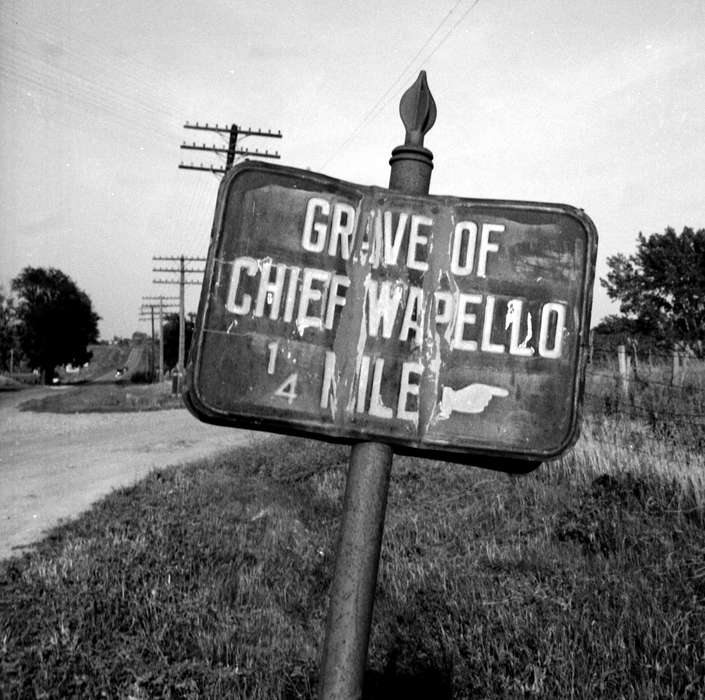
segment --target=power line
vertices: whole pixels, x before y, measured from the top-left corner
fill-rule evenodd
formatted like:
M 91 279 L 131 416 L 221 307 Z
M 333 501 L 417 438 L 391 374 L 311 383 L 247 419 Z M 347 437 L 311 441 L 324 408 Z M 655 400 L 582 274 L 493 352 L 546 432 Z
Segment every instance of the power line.
M 393 90 L 407 74 L 417 60 L 446 22 L 464 0 L 457 0 L 456 4 L 450 10 L 432 32 L 421 47 L 405 66 L 398 76 L 370 110 L 364 115 L 360 122 L 346 139 L 322 165 L 320 169 L 324 170 L 331 161 L 351 143 L 362 130 L 381 110 L 394 96 Z M 433 56 L 480 1 L 475 0 L 448 32 L 425 59 L 426 62 Z

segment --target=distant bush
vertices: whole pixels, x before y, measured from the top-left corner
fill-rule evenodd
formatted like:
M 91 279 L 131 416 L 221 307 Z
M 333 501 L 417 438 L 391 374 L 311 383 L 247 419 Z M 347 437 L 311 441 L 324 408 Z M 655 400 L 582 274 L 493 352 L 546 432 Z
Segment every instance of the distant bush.
M 138 384 L 147 384 L 152 382 L 152 375 L 147 371 L 140 371 L 133 373 L 130 377 L 130 382 Z

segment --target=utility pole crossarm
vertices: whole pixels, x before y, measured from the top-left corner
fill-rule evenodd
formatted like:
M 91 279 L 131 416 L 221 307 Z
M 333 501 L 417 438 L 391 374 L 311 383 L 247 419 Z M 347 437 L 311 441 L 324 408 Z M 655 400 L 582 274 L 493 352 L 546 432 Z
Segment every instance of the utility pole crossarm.
M 208 259 L 204 257 L 186 256 L 152 256 L 152 261 L 179 261 L 183 260 L 186 262 L 192 262 L 197 261 L 204 262 Z M 154 298 L 160 298 L 159 296 Z
M 153 272 L 173 272 L 178 273 L 182 271 L 177 268 L 163 268 L 153 268 Z M 184 269 L 183 272 L 188 273 L 196 273 L 201 274 L 206 271 L 203 269 Z
M 210 166 L 203 166 L 202 164 L 198 166 L 191 164 L 180 163 L 178 166 L 179 169 L 192 170 L 199 171 L 210 172 L 214 174 L 223 174 L 227 171 L 223 168 L 218 168 Z
M 204 142 L 199 146 L 194 141 L 190 144 L 183 142 L 179 148 L 186 150 L 203 151 L 226 155 L 226 162 L 224 167 L 216 167 L 208 165 L 181 162 L 178 167 L 182 169 L 224 174 L 233 167 L 236 156 L 245 157 L 280 159 L 280 154 L 276 151 L 272 153 L 268 150 L 248 149 L 237 148 L 238 138 L 246 136 L 277 138 L 282 138 L 281 131 L 274 132 L 270 130 L 254 129 L 250 127 L 242 128 L 235 124 L 221 126 L 217 124 L 213 126 L 208 124 L 202 125 L 198 123 L 192 124 L 185 122 L 184 128 L 203 131 L 215 132 L 229 135 L 227 148 L 214 145 L 207 146 Z
M 271 153 L 267 150 L 261 151 L 258 149 L 251 150 L 241 149 L 237 149 L 234 151 L 234 155 L 247 156 L 264 157 L 280 159 L 281 157 L 278 152 Z M 188 145 L 190 144 L 183 143 L 179 148 L 186 150 L 193 150 L 206 151 L 226 154 L 230 152 L 229 148 L 224 148 L 213 145 L 209 146 L 199 146 L 195 144 Z
M 152 279 L 154 284 L 179 284 L 181 283 L 177 280 Z M 199 281 L 185 280 L 183 284 L 190 285 L 196 285 L 200 286 L 203 284 Z
M 236 125 L 210 125 L 207 123 L 204 125 L 200 125 L 197 121 L 194 125 L 186 122 L 183 128 L 197 130 L 218 132 L 221 133 L 230 133 L 232 126 L 236 127 L 239 135 L 254 136 L 258 136 L 274 138 L 282 138 L 282 134 L 281 131 L 272 132 L 271 130 L 251 129 L 250 127 L 244 129 Z

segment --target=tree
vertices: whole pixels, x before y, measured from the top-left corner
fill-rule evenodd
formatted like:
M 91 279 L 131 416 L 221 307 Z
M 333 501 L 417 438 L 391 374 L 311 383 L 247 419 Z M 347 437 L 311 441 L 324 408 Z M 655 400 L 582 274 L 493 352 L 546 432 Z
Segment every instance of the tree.
M 670 346 L 661 339 L 655 337 L 650 329 L 643 327 L 639 320 L 617 315 L 607 315 L 592 330 L 594 352 L 610 356 L 614 356 L 618 346 L 623 345 L 629 348 L 635 346 L 642 352 L 648 352 L 663 353 L 669 350 Z
M 164 345 L 164 363 L 166 368 L 176 367 L 178 360 L 179 330 L 179 315 L 175 313 L 165 315 L 165 319 L 163 331 Z M 194 324 L 192 319 L 187 318 L 184 325 L 185 337 L 185 355 L 184 362 L 187 361 L 190 346 L 194 328 Z
M 26 267 L 11 283 L 18 300 L 16 311 L 18 336 L 21 349 L 32 367 L 41 370 L 45 383 L 51 383 L 56 365 L 70 363 L 77 366 L 88 361 L 91 355 L 86 346 L 98 339 L 98 322 L 100 318 L 93 310 L 91 301 L 87 294 L 78 288 L 72 279 L 60 270 L 53 268 L 38 268 Z
M 639 331 L 673 347 L 689 348 L 701 357 L 705 354 L 705 229 L 695 230 L 685 227 L 679 236 L 670 226 L 663 234 L 654 233 L 648 238 L 639 233 L 636 253 L 629 256 L 620 254 L 608 257 L 608 276 L 599 280 L 611 298 L 620 302 L 620 312 L 629 319 L 636 321 Z
M 17 353 L 18 348 L 16 326 L 14 302 L 12 298 L 5 295 L 0 287 L 0 369 L 9 370 L 11 365 L 19 360 Z M 15 356 L 13 361 L 10 359 L 14 352 Z

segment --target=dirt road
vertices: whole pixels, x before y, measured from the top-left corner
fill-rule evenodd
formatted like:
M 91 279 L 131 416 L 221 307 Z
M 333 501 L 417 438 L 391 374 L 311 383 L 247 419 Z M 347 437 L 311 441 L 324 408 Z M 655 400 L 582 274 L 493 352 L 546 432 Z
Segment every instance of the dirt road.
M 66 414 L 19 412 L 16 405 L 30 398 L 43 395 L 53 389 L 40 388 L 26 391 L 0 393 L 0 558 L 6 558 L 38 539 L 45 530 L 54 526 L 62 519 L 74 517 L 112 490 L 132 483 L 146 476 L 152 469 L 190 461 L 250 442 L 254 433 L 228 428 L 220 428 L 200 423 L 184 409 L 138 413 Z

